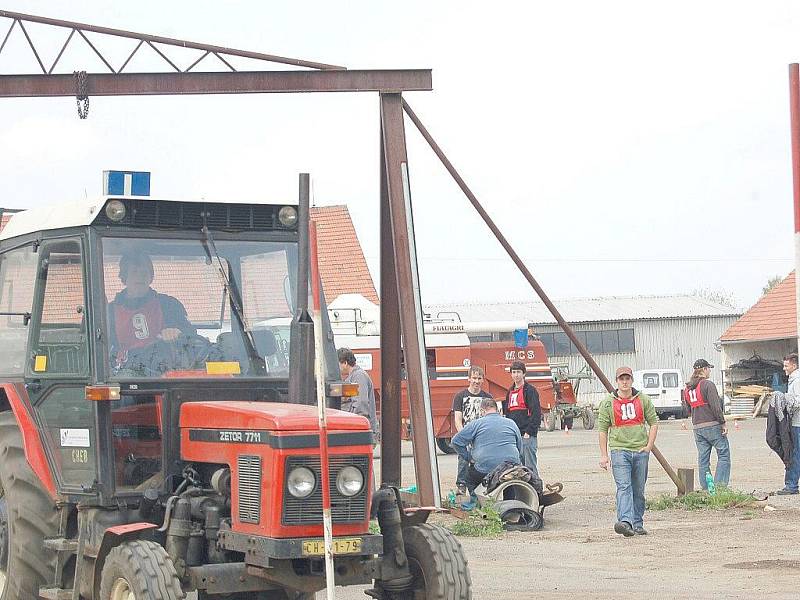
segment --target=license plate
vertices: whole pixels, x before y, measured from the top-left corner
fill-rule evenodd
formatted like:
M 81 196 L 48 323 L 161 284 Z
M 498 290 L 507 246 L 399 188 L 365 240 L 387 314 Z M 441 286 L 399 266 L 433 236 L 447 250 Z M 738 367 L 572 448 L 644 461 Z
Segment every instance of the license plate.
M 362 538 L 344 538 L 333 540 L 333 554 L 350 554 L 360 552 L 362 547 Z M 324 555 L 325 549 L 324 540 L 309 540 L 303 542 L 302 549 L 302 555 L 307 556 Z

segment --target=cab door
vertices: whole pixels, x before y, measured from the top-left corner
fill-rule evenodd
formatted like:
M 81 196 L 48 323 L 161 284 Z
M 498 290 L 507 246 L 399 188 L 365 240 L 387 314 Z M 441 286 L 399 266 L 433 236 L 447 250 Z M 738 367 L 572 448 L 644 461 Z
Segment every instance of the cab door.
M 42 437 L 60 493 L 68 494 L 93 493 L 97 478 L 97 446 L 94 403 L 85 400 L 85 388 L 89 381 L 89 340 L 86 313 L 86 274 L 83 244 L 81 237 L 65 237 L 44 241 L 39 248 L 34 290 L 34 300 L 28 344 L 29 351 L 25 374 L 25 381 L 31 403 L 42 430 Z

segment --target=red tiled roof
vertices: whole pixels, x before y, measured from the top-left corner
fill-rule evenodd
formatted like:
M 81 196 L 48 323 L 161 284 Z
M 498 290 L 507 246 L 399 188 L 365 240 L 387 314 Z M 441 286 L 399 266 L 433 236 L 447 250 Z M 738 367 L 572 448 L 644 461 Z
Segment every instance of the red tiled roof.
M 316 207 L 311 208 L 310 216 L 317 226 L 320 269 L 326 301 L 330 303 L 341 294 L 350 293 L 360 294 L 375 304 L 380 302 L 347 207 L 343 205 Z
M 796 318 L 796 305 L 795 272 L 793 271 L 785 279 L 766 294 L 725 332 L 721 337 L 721 341 L 750 341 L 797 338 Z

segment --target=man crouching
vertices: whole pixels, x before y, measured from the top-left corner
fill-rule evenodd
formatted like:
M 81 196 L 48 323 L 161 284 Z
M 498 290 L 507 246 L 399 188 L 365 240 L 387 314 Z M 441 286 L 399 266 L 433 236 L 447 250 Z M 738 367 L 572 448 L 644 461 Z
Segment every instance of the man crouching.
M 652 402 L 648 396 L 639 392 L 632 387 L 632 370 L 628 367 L 619 367 L 616 372 L 616 381 L 618 388 L 601 402 L 598 417 L 599 441 L 601 457 L 600 466 L 607 471 L 609 463 L 609 447 L 611 452 L 610 462 L 617 489 L 616 496 L 617 521 L 614 527 L 615 532 L 627 537 L 648 534 L 643 525 L 643 516 L 645 508 L 645 485 L 647 477 L 649 456 L 656 440 L 658 417 Z
M 451 444 L 456 451 L 469 465 L 467 472 L 466 483 L 470 496 L 470 501 L 461 505 L 463 509 L 470 510 L 475 507 L 477 500 L 475 490 L 487 475 L 504 462 L 521 464 L 520 458 L 523 447 L 522 439 L 517 425 L 511 420 L 505 418 L 497 412 L 496 402 L 491 398 L 484 398 L 480 403 L 481 418 L 471 421 L 453 437 Z

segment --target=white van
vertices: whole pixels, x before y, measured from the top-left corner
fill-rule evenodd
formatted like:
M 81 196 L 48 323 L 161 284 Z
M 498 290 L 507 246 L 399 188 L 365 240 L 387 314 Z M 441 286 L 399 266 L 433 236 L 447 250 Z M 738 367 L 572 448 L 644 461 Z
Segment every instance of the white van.
M 685 417 L 684 408 L 682 402 L 682 392 L 684 385 L 680 371 L 676 369 L 647 369 L 634 371 L 633 376 L 633 387 L 648 395 L 652 400 L 657 413 L 660 419 L 666 419 L 672 416 L 679 418 Z

